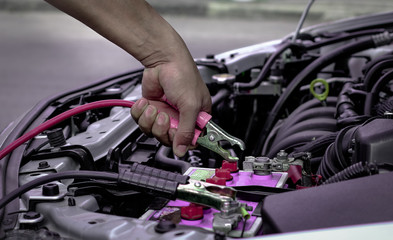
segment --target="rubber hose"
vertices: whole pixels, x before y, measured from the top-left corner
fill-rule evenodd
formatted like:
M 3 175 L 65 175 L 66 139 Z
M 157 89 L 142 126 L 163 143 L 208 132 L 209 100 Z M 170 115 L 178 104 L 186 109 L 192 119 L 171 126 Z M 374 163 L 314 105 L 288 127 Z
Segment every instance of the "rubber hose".
M 368 38 L 342 46 L 331 52 L 325 55 L 320 57 L 314 61 L 310 64 L 304 69 L 292 80 L 283 93 L 279 98 L 273 108 L 268 115 L 264 127 L 263 127 L 255 149 L 254 150 L 252 155 L 256 156 L 260 154 L 265 140 L 268 134 L 271 130 L 277 118 L 282 111 L 286 103 L 292 96 L 300 86 L 309 81 L 311 77 L 326 66 L 334 62 L 336 59 L 344 57 L 363 50 L 376 47 L 376 45 L 372 37 L 368 37 Z
M 347 167 L 351 164 L 349 156 L 348 150 L 351 146 L 353 137 L 358 127 L 358 126 L 355 127 L 351 126 L 343 129 L 338 133 L 336 139 L 332 144 L 328 146 L 324 155 L 317 173 L 323 177 L 323 179 L 327 179 L 340 171 L 341 171 Z
M 313 157 L 319 156 L 323 156 L 327 148 L 330 144 L 334 142 L 338 134 L 338 132 L 334 132 L 327 135 L 323 136 L 300 147 L 294 149 L 293 153 L 289 154 L 291 155 L 300 152 L 310 152 Z
M 392 57 L 388 60 L 385 60 L 380 62 L 376 64 L 369 70 L 365 76 L 364 81 L 364 83 L 365 91 L 370 92 L 370 91 L 375 84 L 374 80 L 380 78 L 381 76 L 381 74 L 384 69 L 393 67 L 393 56 L 390 56 Z
M 391 60 L 393 56 L 393 52 L 389 52 L 389 53 L 383 55 L 375 58 L 370 61 L 367 64 L 366 62 L 365 66 L 361 69 L 365 77 L 373 66 L 374 68 L 374 65 L 379 63 L 380 62 L 387 60 Z
M 340 172 L 334 175 L 322 183 L 324 184 L 328 184 L 335 183 L 347 180 L 361 177 L 365 176 L 369 176 L 378 172 L 377 167 L 377 166 L 372 164 L 366 163 L 365 165 L 362 161 L 358 163 L 354 164 L 346 168 Z
M 283 141 L 287 137 L 297 133 L 300 132 L 312 129 L 313 130 L 319 130 L 333 132 L 337 131 L 336 120 L 333 118 L 326 118 L 320 117 L 318 118 L 314 118 L 299 122 L 296 124 L 290 127 L 285 131 L 285 136 L 284 134 L 281 138 L 277 138 L 276 137 L 275 142 L 279 142 Z
M 311 45 L 306 47 L 307 50 L 311 50 L 315 49 L 328 45 L 333 44 L 344 41 L 354 39 L 354 38 L 363 36 L 376 34 L 381 33 L 382 33 L 386 30 L 384 29 L 374 29 L 370 30 L 366 30 L 350 33 L 343 36 L 340 36 L 334 37 L 330 39 L 312 44 Z
M 282 45 L 278 46 L 277 50 L 271 55 L 267 61 L 263 66 L 262 70 L 256 78 L 250 82 L 246 83 L 242 83 L 238 82 L 234 84 L 234 88 L 239 90 L 250 90 L 255 88 L 260 85 L 263 80 L 267 77 L 269 72 L 270 72 L 271 67 L 275 61 L 284 51 L 293 46 L 295 46 L 295 44 L 291 42 L 284 42 Z
M 266 154 L 270 148 L 273 143 L 274 139 L 277 138 L 277 134 L 280 130 L 280 129 L 288 118 L 292 118 L 296 116 L 298 114 L 310 108 L 321 106 L 321 101 L 317 99 L 313 99 L 308 101 L 302 104 L 298 107 L 291 113 L 287 119 L 282 122 L 277 122 L 274 127 L 272 131 L 270 131 L 270 132 L 263 147 L 263 149 L 261 155 L 266 155 Z M 325 102 L 326 102 L 327 106 L 336 106 L 337 97 L 328 97 Z
M 291 114 L 284 122 L 282 126 L 278 132 L 275 139 L 279 139 L 283 136 L 287 136 L 286 133 L 287 129 L 296 124 L 305 120 L 314 118 L 319 117 L 331 117 L 333 120 L 336 111 L 335 107 L 316 107 L 318 108 L 314 108 L 308 109 L 298 114 Z
M 336 107 L 336 119 L 337 117 L 340 121 L 341 120 L 352 117 L 358 116 L 358 114 L 355 110 L 355 105 L 351 99 L 348 95 L 349 92 L 351 92 L 353 86 L 353 82 L 349 81 L 350 82 L 346 82 L 342 88 L 342 89 L 339 94 Z
M 166 168 L 176 169 L 177 171 L 182 173 L 183 175 L 191 166 L 191 164 L 187 162 L 178 160 L 171 158 L 168 157 L 168 153 L 169 154 L 171 150 L 170 148 L 165 146 L 161 146 L 157 152 L 155 156 L 155 161 L 161 166 L 165 169 Z
M 337 161 L 335 156 L 334 153 L 334 144 L 336 143 L 332 142 L 327 148 L 323 157 L 322 158 L 321 163 L 317 171 L 317 174 L 322 176 L 323 179 L 326 179 L 340 171 L 333 163 L 336 161 Z
M 367 94 L 364 106 L 364 114 L 367 115 L 371 115 L 372 109 L 374 105 L 374 104 L 377 100 L 379 92 L 381 91 L 383 87 L 387 85 L 393 78 L 393 70 L 390 70 L 390 71 L 386 73 L 380 78 L 378 80 L 373 87 L 370 93 Z
M 277 145 L 273 145 L 268 154 L 266 155 L 270 158 L 271 158 L 275 157 L 277 153 L 281 150 L 287 150 L 296 147 L 314 140 L 314 139 L 318 139 L 320 137 L 331 133 L 332 132 L 324 131 L 302 131 L 304 132 L 300 132 L 288 137 Z
M 289 116 L 296 115 L 308 109 L 312 108 L 319 107 L 323 106 L 320 100 L 313 98 L 313 99 L 306 102 L 302 104 L 293 111 Z M 336 106 L 337 98 L 338 97 L 327 97 L 327 98 L 325 101 L 325 102 L 328 107 L 335 106 Z
M 391 97 L 379 105 L 376 111 L 377 115 L 377 116 L 382 117 L 384 116 L 385 112 L 393 112 L 393 97 Z

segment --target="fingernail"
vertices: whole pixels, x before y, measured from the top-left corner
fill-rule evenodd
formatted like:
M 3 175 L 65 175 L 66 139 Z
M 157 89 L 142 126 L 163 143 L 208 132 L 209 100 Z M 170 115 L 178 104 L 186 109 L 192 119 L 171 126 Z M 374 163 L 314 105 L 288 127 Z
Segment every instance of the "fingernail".
M 167 119 L 165 114 L 163 113 L 159 113 L 157 117 L 157 123 L 160 125 L 164 125 L 166 123 Z
M 139 100 L 138 104 L 138 108 L 139 108 L 143 109 L 147 103 L 147 100 L 143 98 Z
M 145 111 L 146 116 L 150 116 L 149 117 L 153 115 L 155 111 L 155 108 L 153 106 L 149 105 Z
M 187 151 L 187 146 L 185 145 L 178 145 L 176 148 L 177 152 L 176 150 L 178 156 L 180 157 L 184 156 Z

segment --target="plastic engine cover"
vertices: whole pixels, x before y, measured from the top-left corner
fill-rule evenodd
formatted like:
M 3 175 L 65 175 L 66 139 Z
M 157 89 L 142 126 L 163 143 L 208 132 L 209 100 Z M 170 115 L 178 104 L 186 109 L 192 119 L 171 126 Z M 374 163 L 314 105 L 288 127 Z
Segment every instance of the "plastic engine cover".
M 391 206 L 391 202 L 393 195 L 391 183 L 393 180 L 393 173 L 386 173 L 368 177 L 360 178 L 323 186 L 269 196 L 265 198 L 262 209 L 262 216 L 264 220 L 264 230 L 270 232 L 281 233 L 314 229 L 380 222 L 389 221 L 393 221 L 393 209 Z
M 366 162 L 389 163 L 393 163 L 393 123 L 393 119 L 376 119 L 365 125 L 360 127 L 357 131 L 355 137 L 356 142 L 355 146 L 355 150 L 353 159 L 354 163 L 359 162 Z

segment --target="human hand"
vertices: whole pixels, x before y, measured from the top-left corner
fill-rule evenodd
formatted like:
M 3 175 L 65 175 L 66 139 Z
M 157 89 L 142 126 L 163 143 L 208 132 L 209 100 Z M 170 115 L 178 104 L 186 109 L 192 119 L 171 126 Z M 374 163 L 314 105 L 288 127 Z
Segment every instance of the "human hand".
M 191 143 L 194 134 L 195 122 L 199 111 L 210 112 L 211 102 L 209 91 L 201 78 L 194 62 L 184 42 L 175 30 L 145 1 L 139 0 L 117 1 L 96 1 L 93 5 L 89 1 L 75 0 L 64 1 L 58 0 L 47 0 L 52 4 L 73 16 L 93 29 L 132 55 L 145 66 L 145 70 L 142 82 L 143 99 L 138 102 L 131 110 L 132 115 L 139 125 L 143 132 L 154 136 L 162 142 L 168 145 L 173 144 L 174 153 L 179 156 L 183 156 Z M 171 103 L 179 109 L 179 124 L 177 130 L 169 129 L 169 116 L 164 113 L 169 113 L 169 109 L 163 110 L 158 102 L 164 94 Z
M 210 112 L 211 108 L 211 98 L 208 90 L 205 84 L 201 78 L 199 72 L 188 52 L 182 56 L 176 56 L 176 61 L 165 62 L 151 67 L 146 67 L 144 73 L 142 81 L 142 92 L 143 98 L 137 101 L 131 110 L 131 114 L 138 124 L 143 132 L 153 136 L 166 145 L 173 145 L 173 151 L 178 156 L 183 156 L 189 148 L 194 135 L 195 124 L 197 116 L 200 111 Z M 177 130 L 170 128 L 170 117 L 179 119 L 179 124 Z M 178 108 L 178 112 L 167 104 L 159 100 L 165 95 L 170 103 Z

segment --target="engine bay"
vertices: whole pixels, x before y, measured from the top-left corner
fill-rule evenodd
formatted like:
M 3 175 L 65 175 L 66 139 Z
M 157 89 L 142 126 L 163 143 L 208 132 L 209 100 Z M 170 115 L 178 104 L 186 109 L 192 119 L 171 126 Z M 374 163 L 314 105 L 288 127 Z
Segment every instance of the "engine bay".
M 198 146 L 181 158 L 174 155 L 171 149 L 142 133 L 130 115 L 129 107 L 120 106 L 95 108 L 76 114 L 48 129 L 39 133 L 3 158 L 1 163 L 3 192 L 1 198 L 2 234 L 6 239 L 33 237 L 40 239 L 204 239 L 257 238 L 270 234 L 391 221 L 393 214 L 388 205 L 393 193 L 389 189 L 387 181 L 392 180 L 393 128 L 393 39 L 391 13 L 308 28 L 303 31 L 294 42 L 290 36 L 283 39 L 196 59 L 196 63 L 212 97 L 212 121 L 230 134 L 244 141 L 245 151 L 224 141 L 219 143 L 239 161 L 229 161 L 211 150 Z M 2 132 L 0 140 L 2 149 L 30 130 L 65 112 L 97 101 L 114 100 L 137 101 L 141 96 L 141 84 L 143 68 L 44 100 L 34 108 L 18 123 Z M 345 220 L 338 220 L 329 207 L 331 202 Z M 363 206 L 364 213 L 354 213 L 357 206 Z M 307 206 L 317 212 L 308 213 Z M 314 220 L 317 215 L 325 220 Z

